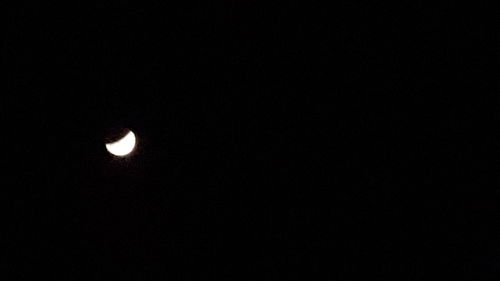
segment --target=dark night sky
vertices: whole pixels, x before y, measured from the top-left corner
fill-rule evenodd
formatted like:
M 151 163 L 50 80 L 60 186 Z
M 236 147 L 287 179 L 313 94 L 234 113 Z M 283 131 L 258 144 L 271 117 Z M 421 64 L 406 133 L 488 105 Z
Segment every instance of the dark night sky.
M 498 139 L 485 122 L 498 119 L 498 100 L 488 89 L 486 66 L 491 65 L 489 34 L 479 7 L 459 7 L 457 3 L 435 4 L 356 4 L 346 1 L 327 7 L 314 2 L 257 5 L 244 2 L 195 3 L 179 2 L 134 3 L 122 0 L 119 4 L 40 4 L 9 6 L 2 56 L 7 70 L 0 115 L 8 124 L 4 130 L 5 175 L 0 196 L 6 209 L 0 233 L 0 277 L 5 274 L 9 280 L 44 279 L 135 279 L 327 280 L 340 279 L 430 280 L 455 276 L 492 278 L 500 273 L 497 177 L 494 173 Z M 110 130 L 123 127 L 133 129 L 140 141 L 136 154 L 124 160 L 108 155 L 103 144 Z

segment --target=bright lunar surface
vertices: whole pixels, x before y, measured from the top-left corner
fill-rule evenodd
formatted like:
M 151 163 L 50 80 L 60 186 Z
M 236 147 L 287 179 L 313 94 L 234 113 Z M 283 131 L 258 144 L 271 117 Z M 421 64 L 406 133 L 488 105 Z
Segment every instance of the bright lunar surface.
M 124 137 L 117 141 L 116 142 L 108 143 L 106 145 L 107 150 L 113 155 L 122 157 L 127 155 L 131 153 L 134 149 L 136 144 L 136 138 L 135 134 L 131 131 L 129 131 Z

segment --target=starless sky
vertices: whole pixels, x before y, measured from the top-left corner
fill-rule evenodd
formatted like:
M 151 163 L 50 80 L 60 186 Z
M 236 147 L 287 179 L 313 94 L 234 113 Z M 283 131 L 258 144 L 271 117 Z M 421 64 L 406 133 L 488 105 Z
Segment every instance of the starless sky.
M 489 32 L 479 4 L 413 2 L 403 4 L 334 2 L 329 7 L 315 2 L 276 3 L 155 1 L 146 3 L 116 3 L 14 4 L 6 9 L 6 27 L 2 51 L 7 83 L 3 84 L 0 117 L 8 124 L 2 129 L 4 169 L 0 191 L 4 209 L 0 237 L 0 280 L 34 279 L 219 280 L 309 280 L 362 279 L 409 280 L 446 279 L 454 275 L 484 280 L 498 275 L 498 193 L 497 159 L 493 156 L 498 139 L 484 120 L 498 120 L 497 100 L 488 91 L 486 65 L 491 63 Z M 129 157 L 114 157 L 105 148 L 115 130 L 130 129 L 137 137 L 137 147 Z

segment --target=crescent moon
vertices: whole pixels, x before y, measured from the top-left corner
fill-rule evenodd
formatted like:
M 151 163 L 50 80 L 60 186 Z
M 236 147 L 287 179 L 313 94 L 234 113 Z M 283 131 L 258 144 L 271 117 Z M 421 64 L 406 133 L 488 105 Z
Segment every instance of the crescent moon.
M 107 143 L 106 145 L 106 149 L 112 154 L 116 156 L 122 157 L 127 155 L 131 153 L 134 149 L 136 145 L 136 138 L 135 134 L 131 131 L 129 131 L 124 137 L 117 141 L 111 143 Z

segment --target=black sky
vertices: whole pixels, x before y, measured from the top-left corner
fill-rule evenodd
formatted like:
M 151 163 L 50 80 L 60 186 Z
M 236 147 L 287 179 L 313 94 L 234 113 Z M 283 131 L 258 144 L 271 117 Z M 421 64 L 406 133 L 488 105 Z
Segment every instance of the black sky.
M 12 280 L 39 279 L 181 279 L 324 280 L 344 279 L 427 280 L 455 276 L 492 278 L 499 273 L 498 215 L 494 153 L 499 139 L 485 122 L 498 119 L 497 99 L 488 89 L 486 68 L 491 64 L 489 34 L 479 7 L 459 7 L 457 3 L 355 4 L 345 0 L 328 7 L 316 2 L 268 4 L 230 2 L 208 3 L 167 2 L 139 3 L 123 1 L 118 4 L 37 4 L 8 7 L 2 58 L 7 72 L 2 99 L 2 118 L 7 121 L 4 139 L 5 178 L 1 188 L 5 219 L 2 227 L 0 273 Z M 140 141 L 137 152 L 127 159 L 116 159 L 107 154 L 103 143 L 110 129 L 123 127 L 133 129 Z

